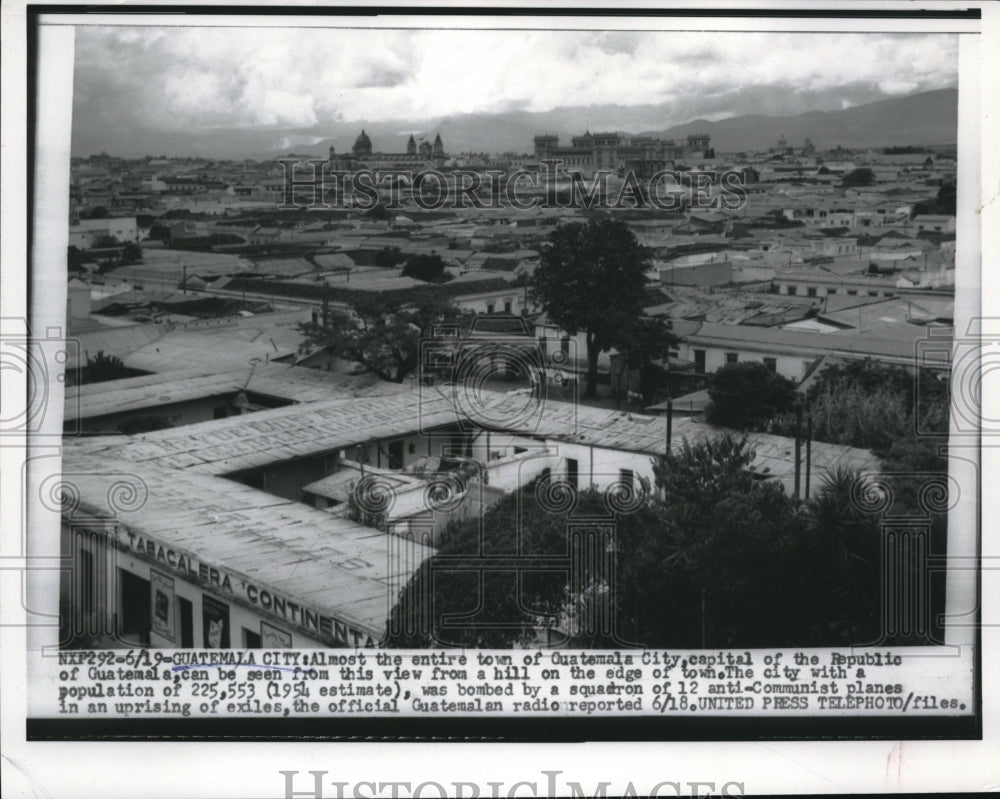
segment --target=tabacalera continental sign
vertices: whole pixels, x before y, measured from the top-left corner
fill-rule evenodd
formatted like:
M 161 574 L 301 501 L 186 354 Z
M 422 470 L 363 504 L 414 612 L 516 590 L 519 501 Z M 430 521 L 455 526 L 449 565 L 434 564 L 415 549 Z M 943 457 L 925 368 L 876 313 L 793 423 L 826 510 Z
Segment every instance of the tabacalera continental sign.
M 333 646 L 374 647 L 377 643 L 369 632 L 305 606 L 270 588 L 248 581 L 243 577 L 216 566 L 201 562 L 192 554 L 164 543 L 150 536 L 138 534 L 116 525 L 114 529 L 114 537 L 118 545 L 145 560 L 169 569 L 185 580 L 197 584 L 215 594 L 271 616 Z

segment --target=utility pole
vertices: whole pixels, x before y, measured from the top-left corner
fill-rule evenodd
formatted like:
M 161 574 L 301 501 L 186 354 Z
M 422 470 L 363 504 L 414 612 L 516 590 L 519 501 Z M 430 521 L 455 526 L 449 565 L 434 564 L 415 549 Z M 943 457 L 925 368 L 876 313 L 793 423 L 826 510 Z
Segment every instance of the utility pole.
M 670 454 L 671 450 L 672 428 L 672 412 L 673 402 L 672 397 L 668 396 L 667 401 L 666 437 L 666 453 Z
M 805 478 L 805 498 L 808 500 L 810 496 L 811 460 L 812 428 L 811 412 L 807 417 L 806 459 Z
M 801 466 L 801 436 L 802 406 L 800 401 L 796 405 L 796 419 L 795 432 L 794 455 L 795 460 L 794 471 L 794 498 L 799 500 L 800 496 Z

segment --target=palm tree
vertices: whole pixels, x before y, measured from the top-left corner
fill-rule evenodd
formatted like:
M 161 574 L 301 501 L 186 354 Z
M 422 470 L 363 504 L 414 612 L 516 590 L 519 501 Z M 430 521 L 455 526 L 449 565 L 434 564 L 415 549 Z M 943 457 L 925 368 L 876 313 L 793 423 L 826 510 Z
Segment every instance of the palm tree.
M 813 581 L 817 592 L 816 600 L 827 608 L 828 629 L 820 635 L 846 636 L 844 643 L 870 643 L 866 636 L 875 635 L 879 603 L 881 564 L 881 540 L 879 514 L 892 499 L 882 484 L 866 479 L 859 471 L 839 466 L 826 474 L 819 488 L 807 504 L 807 551 L 814 566 L 809 577 Z

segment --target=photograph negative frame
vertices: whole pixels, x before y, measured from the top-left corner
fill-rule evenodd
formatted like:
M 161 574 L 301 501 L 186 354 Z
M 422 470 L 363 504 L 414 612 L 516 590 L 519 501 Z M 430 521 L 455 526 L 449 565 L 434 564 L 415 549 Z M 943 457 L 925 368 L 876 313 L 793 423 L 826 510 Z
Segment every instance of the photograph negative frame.
M 990 632 L 988 378 L 992 328 L 984 158 L 985 38 L 995 22 L 983 9 L 939 2 L 927 8 L 553 9 L 410 8 L 302 10 L 199 8 L 27 9 L 25 263 L 20 317 L 4 304 L 3 365 L 19 382 L 23 411 L 4 422 L 5 492 L 19 480 L 21 534 L 3 536 L 24 582 L 20 625 L 26 660 L 24 742 L 158 739 L 163 745 L 242 740 L 652 743 L 813 741 L 820 761 L 837 739 L 865 743 L 901 791 L 916 785 L 902 746 L 983 744 Z M 338 781 L 289 759 L 268 773 L 267 795 L 338 795 L 365 785 L 367 754 Z M 534 768 L 521 771 L 541 794 L 656 784 L 622 772 Z M 709 793 L 781 790 L 780 778 L 734 768 Z M 468 64 L 451 88 L 457 98 L 478 81 L 485 97 L 455 103 L 429 76 L 442 75 L 442 53 Z M 317 83 L 334 82 L 335 103 L 289 69 L 288 52 L 310 52 Z M 658 780 L 676 796 L 707 780 L 686 780 Z M 161 107 L 141 99 L 156 86 Z

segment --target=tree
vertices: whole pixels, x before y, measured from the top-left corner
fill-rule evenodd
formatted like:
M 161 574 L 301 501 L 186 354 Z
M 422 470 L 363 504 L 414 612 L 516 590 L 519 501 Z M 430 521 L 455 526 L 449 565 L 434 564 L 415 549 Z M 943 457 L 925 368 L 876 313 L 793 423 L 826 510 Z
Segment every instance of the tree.
M 681 446 L 652 461 L 658 495 L 647 486 L 627 504 L 618 504 L 592 487 L 577 493 L 570 485 L 542 478 L 502 498 L 481 517 L 448 524 L 434 557 L 424 562 L 400 595 L 390 614 L 385 645 L 408 648 L 435 646 L 504 647 L 530 644 L 544 627 L 565 633 L 567 646 L 677 648 L 807 646 L 872 643 L 879 633 L 881 543 L 878 514 L 861 506 L 854 498 L 858 474 L 842 470 L 831 474 L 807 503 L 788 496 L 779 482 L 761 479 L 750 470 L 756 455 L 746 440 L 727 435 Z M 570 576 L 563 567 L 541 568 L 543 557 L 561 555 L 582 545 L 609 556 L 590 559 L 592 571 Z M 519 574 L 510 562 L 519 556 L 529 558 Z
M 86 260 L 83 251 L 73 245 L 69 245 L 67 252 L 67 266 L 70 271 L 81 271 Z
M 119 259 L 119 264 L 123 266 L 131 265 L 141 263 L 143 258 L 143 253 L 141 247 L 137 244 L 133 242 L 126 242 L 123 247 Z
M 422 254 L 416 254 L 408 257 L 401 273 L 403 277 L 409 277 L 427 282 L 436 283 L 443 282 L 447 277 L 444 271 L 445 264 L 440 255 L 433 253 L 428 255 Z
M 870 359 L 830 365 L 817 376 L 805 397 L 807 412 L 812 420 L 814 438 L 821 441 L 869 449 L 883 456 L 893 447 L 903 447 L 902 442 L 919 437 L 916 430 L 938 433 L 947 432 L 949 408 L 948 386 L 926 369 L 919 369 L 915 375 L 903 367 L 885 365 Z M 793 436 L 796 420 L 792 414 L 785 414 L 774 421 L 773 432 Z
M 936 197 L 938 213 L 955 216 L 956 212 L 956 184 L 953 182 L 947 182 L 942 184 L 938 192 Z
M 856 497 L 860 473 L 840 466 L 824 476 L 817 490 L 806 505 L 806 537 L 800 557 L 803 567 L 799 573 L 790 573 L 790 579 L 798 581 L 798 592 L 802 603 L 814 609 L 810 615 L 802 614 L 798 621 L 798 639 L 804 643 L 849 644 L 875 643 L 879 635 L 881 576 L 881 540 L 877 514 L 864 512 Z
M 420 343 L 424 335 L 430 335 L 433 323 L 454 322 L 459 318 L 459 311 L 448 300 L 438 297 L 432 289 L 409 294 L 406 299 L 381 296 L 377 294 L 364 295 L 354 298 L 351 313 L 331 312 L 325 325 L 321 322 L 302 323 L 298 329 L 306 336 L 301 349 L 327 348 L 338 357 L 358 363 L 383 380 L 400 383 L 418 367 Z
M 644 274 L 649 268 L 648 254 L 624 222 L 601 217 L 584 223 L 561 225 L 552 232 L 541 252 L 540 263 L 533 276 L 533 289 L 543 309 L 552 321 L 570 335 L 586 332 L 587 370 L 585 397 L 596 397 L 598 355 L 614 347 L 629 348 L 629 335 L 642 311 L 646 280 Z
M 379 221 L 389 221 L 392 217 L 392 213 L 380 202 L 378 202 L 370 209 L 365 212 L 365 215 L 370 218 Z
M 398 246 L 392 246 L 390 247 L 384 247 L 377 251 L 374 257 L 374 261 L 375 265 L 380 267 L 391 268 L 407 259 Z
M 85 366 L 80 371 L 80 383 L 85 384 L 102 382 L 119 379 L 131 376 L 133 372 L 125 366 L 121 359 L 112 355 L 107 355 L 100 349 L 94 356 L 87 355 Z
M 801 542 L 804 525 L 800 509 L 777 482 L 757 479 L 749 468 L 756 455 L 745 440 L 726 435 L 692 444 L 685 440 L 679 449 L 654 460 L 656 486 L 662 493 L 662 529 L 652 549 L 654 556 L 639 576 L 649 608 L 658 607 L 661 612 L 640 614 L 640 640 L 650 646 L 737 646 L 780 645 L 788 642 L 788 613 L 797 606 L 789 590 L 788 569 Z
M 631 369 L 639 369 L 659 360 L 667 360 L 671 351 L 677 347 L 682 339 L 673 333 L 670 321 L 658 318 L 636 317 L 622 333 L 617 348 L 625 360 L 625 365 Z
M 842 187 L 847 188 L 872 186 L 875 182 L 875 174 L 871 169 L 863 167 L 852 170 L 845 174 L 842 181 Z
M 753 361 L 725 365 L 712 375 L 707 389 L 711 402 L 706 411 L 706 418 L 712 424 L 741 429 L 762 429 L 770 419 L 791 409 L 795 398 L 794 384 L 785 378 L 772 372 L 761 363 Z
M 603 494 L 592 488 L 577 493 L 570 485 L 540 478 L 518 491 L 505 495 L 480 518 L 450 523 L 443 534 L 435 556 L 424 562 L 401 593 L 391 613 L 384 645 L 405 648 L 448 646 L 497 648 L 531 644 L 542 627 L 555 627 L 570 634 L 571 646 L 620 646 L 622 637 L 634 636 L 634 629 L 593 627 L 594 616 L 609 611 L 619 622 L 627 620 L 636 603 L 635 583 L 598 573 L 580 574 L 574 590 L 565 568 L 542 569 L 531 566 L 530 559 L 564 555 L 568 550 L 570 537 L 577 536 L 620 554 L 655 536 L 657 521 L 649 508 L 641 506 L 628 513 L 615 513 Z M 524 570 L 483 567 L 483 559 L 526 557 L 530 560 Z M 606 521 L 569 524 L 569 519 L 603 517 Z M 630 553 L 624 559 L 634 561 Z

